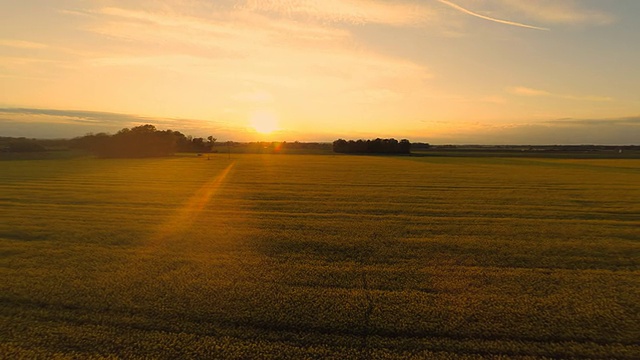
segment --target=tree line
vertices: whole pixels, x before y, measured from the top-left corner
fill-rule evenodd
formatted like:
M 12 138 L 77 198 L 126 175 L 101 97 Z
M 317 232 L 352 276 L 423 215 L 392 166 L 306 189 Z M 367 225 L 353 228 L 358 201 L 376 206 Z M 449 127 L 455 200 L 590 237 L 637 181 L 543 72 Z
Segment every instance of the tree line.
M 157 130 L 154 125 L 147 124 L 130 128 L 125 128 L 112 135 L 104 133 L 89 134 L 71 140 L 71 147 L 89 151 L 100 157 L 118 158 L 135 157 L 159 157 L 172 155 L 176 152 L 196 152 L 200 153 L 209 152 L 217 139 L 210 135 L 207 139 L 185 135 L 178 131 L 166 130 Z
M 0 137 L 0 152 L 39 152 L 46 151 L 46 149 L 43 145 L 39 143 L 37 139 L 31 139 L 23 137 L 14 138 L 12 137 Z
M 412 144 L 406 138 L 399 141 L 395 139 L 383 139 L 377 138 L 373 140 L 349 140 L 339 139 L 333 142 L 333 151 L 337 153 L 363 153 L 386 154 L 410 154 Z

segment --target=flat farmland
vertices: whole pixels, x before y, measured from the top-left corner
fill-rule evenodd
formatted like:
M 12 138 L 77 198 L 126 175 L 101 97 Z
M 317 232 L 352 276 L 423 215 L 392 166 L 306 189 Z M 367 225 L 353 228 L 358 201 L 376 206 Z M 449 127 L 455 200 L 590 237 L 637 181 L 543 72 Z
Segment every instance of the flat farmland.
M 586 159 L 343 156 L 323 155 L 214 155 L 210 157 L 180 156 L 162 159 L 103 160 L 89 158 L 0 162 L 0 358 L 279 358 L 399 359 L 502 358 L 599 358 L 640 359 L 640 160 Z

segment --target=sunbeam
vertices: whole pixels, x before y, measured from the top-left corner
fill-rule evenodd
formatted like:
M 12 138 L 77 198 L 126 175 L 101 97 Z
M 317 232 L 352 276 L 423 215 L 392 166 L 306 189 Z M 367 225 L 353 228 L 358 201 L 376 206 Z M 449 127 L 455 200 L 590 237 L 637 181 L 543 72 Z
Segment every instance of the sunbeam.
M 157 244 L 170 236 L 181 232 L 189 227 L 197 216 L 211 200 L 213 196 L 221 186 L 236 162 L 228 165 L 221 173 L 205 184 L 188 199 L 181 208 L 176 211 L 175 215 L 159 227 L 158 231 L 151 237 L 151 244 Z

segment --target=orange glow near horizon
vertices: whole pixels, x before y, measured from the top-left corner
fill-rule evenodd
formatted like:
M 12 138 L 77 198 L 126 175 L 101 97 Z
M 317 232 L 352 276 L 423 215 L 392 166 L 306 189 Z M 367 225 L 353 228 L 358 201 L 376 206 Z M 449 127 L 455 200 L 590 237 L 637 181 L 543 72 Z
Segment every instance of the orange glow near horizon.
M 117 0 L 101 1 L 64 0 L 36 9 L 27 2 L 7 2 L 0 28 L 0 131 L 3 136 L 47 138 L 68 138 L 90 133 L 109 132 L 151 122 L 161 129 L 169 128 L 193 135 L 245 141 L 265 140 L 284 141 L 313 140 L 332 141 L 339 137 L 394 137 L 434 143 L 585 143 L 618 144 L 637 143 L 640 106 L 637 97 L 640 72 L 636 71 L 639 49 L 628 45 L 640 31 L 640 24 L 632 15 L 640 11 L 636 2 L 539 1 L 534 3 L 502 0 L 380 1 L 349 0 L 337 1 L 299 0 L 243 1 Z

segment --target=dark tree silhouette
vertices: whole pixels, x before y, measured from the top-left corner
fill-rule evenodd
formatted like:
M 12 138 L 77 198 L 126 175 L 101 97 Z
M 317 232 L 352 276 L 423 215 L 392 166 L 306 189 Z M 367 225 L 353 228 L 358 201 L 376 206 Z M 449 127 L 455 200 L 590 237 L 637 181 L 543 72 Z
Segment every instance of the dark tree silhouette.
M 41 145 L 34 140 L 26 139 L 16 139 L 8 143 L 6 151 L 11 152 L 37 152 L 46 151 L 45 147 Z
M 398 147 L 398 151 L 399 153 L 408 154 L 410 153 L 412 144 L 407 139 L 403 139 L 399 142 Z
M 102 133 L 98 134 L 89 134 L 83 137 L 76 138 L 72 140 L 72 147 L 88 150 L 100 157 L 114 157 L 118 158 L 133 157 L 159 157 L 172 155 L 176 152 L 209 152 L 215 140 L 212 136 L 209 136 L 209 141 L 205 142 L 204 138 L 194 138 L 191 136 L 186 136 L 178 131 L 167 130 L 161 131 L 156 129 L 154 125 L 147 124 L 130 128 L 125 128 L 112 135 Z
M 339 139 L 333 142 L 333 151 L 339 153 L 359 153 L 366 154 L 364 153 L 385 154 L 409 154 L 411 149 L 411 143 L 406 139 L 404 139 L 399 142 L 394 139 L 382 139 L 378 138 L 374 140 L 349 140 Z

